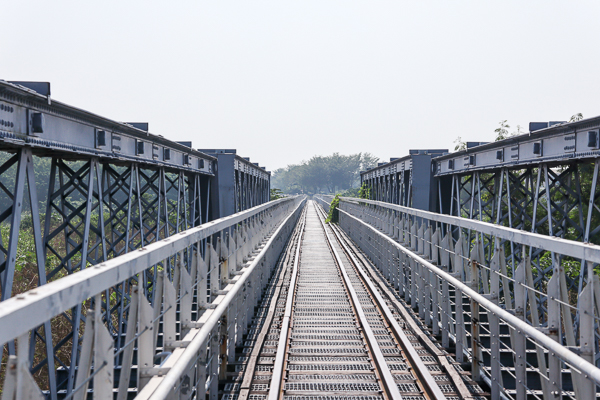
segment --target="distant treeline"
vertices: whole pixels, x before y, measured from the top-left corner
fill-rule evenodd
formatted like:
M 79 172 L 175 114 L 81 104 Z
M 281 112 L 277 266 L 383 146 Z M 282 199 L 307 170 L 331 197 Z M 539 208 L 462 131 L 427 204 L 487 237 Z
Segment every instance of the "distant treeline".
M 334 193 L 358 187 L 360 183 L 360 171 L 376 166 L 378 158 L 369 153 L 361 153 L 349 155 L 342 155 L 337 152 L 329 156 L 314 156 L 310 160 L 275 170 L 272 176 L 271 187 L 280 189 L 286 194 L 307 193 Z

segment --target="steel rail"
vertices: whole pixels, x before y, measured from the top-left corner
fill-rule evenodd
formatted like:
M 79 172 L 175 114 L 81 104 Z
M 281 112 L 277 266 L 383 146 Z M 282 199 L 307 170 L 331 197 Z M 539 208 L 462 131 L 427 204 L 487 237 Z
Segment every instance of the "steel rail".
M 494 236 L 501 239 L 517 242 L 522 245 L 529 246 L 535 248 L 542 249 L 583 260 L 600 263 L 600 246 L 587 243 L 578 242 L 560 238 L 541 235 L 537 233 L 533 233 L 513 228 L 509 228 L 491 223 L 453 216 L 425 211 L 378 201 L 362 199 L 358 200 L 354 198 L 342 197 L 342 202 L 359 205 L 363 203 L 385 208 L 407 214 L 416 217 L 447 224 L 466 229 L 470 229 L 485 234 Z
M 351 300 L 354 306 L 365 336 L 368 345 L 373 355 L 373 362 L 379 373 L 385 391 L 389 399 L 402 399 L 402 397 L 375 336 L 375 335 L 365 315 L 356 292 L 348 275 L 344 265 L 342 259 L 336 250 L 333 245 L 333 241 L 327 231 L 324 218 L 318 207 L 316 207 L 319 219 L 332 254 L 338 265 Z
M 349 218 L 365 226 L 365 228 L 389 243 L 424 267 L 462 292 L 462 294 L 468 297 L 513 328 L 515 331 L 528 337 L 538 345 L 545 348 L 569 365 L 586 378 L 593 381 L 596 385 L 600 385 L 600 369 L 591 363 L 580 357 L 568 348 L 555 341 L 531 325 L 521 320 L 475 291 L 468 285 L 460 281 L 451 275 L 413 251 L 406 248 L 378 230 L 356 217 L 343 210 L 339 209 L 340 213 Z
M 298 274 L 298 265 L 302 240 L 306 221 L 306 213 L 305 211 L 303 219 L 294 256 L 292 274 L 290 281 L 290 288 L 287 295 L 286 304 L 280 334 L 269 390 L 268 400 L 278 400 L 282 395 L 285 361 L 285 357 L 287 353 L 288 341 L 290 330 L 290 325 L 292 313 L 292 308 L 295 296 L 295 292 Z
M 412 345 L 410 341 L 392 314 L 383 297 L 379 292 L 371 277 L 359 264 L 365 264 L 358 260 L 354 254 L 354 252 L 347 243 L 348 239 L 343 237 L 340 232 L 340 228 L 331 224 L 332 229 L 339 243 L 346 253 L 370 290 L 380 309 L 383 311 L 384 315 L 403 349 L 407 354 L 410 363 L 420 379 L 421 383 L 426 382 L 425 389 L 433 399 L 445 399 L 445 396 L 441 390 L 433 377 Z M 437 357 L 439 362 L 447 371 L 450 378 L 459 391 L 459 395 L 464 399 L 471 399 L 474 397 L 468 390 L 464 382 L 444 357 Z M 431 343 L 424 343 L 427 336 L 421 333 L 421 329 L 412 320 L 410 315 L 398 306 L 398 310 L 408 325 L 411 326 L 422 343 L 429 351 L 435 354 L 432 350 L 436 350 L 435 346 Z M 387 292 L 387 288 L 382 288 L 382 290 Z M 378 286 L 382 286 L 381 281 Z

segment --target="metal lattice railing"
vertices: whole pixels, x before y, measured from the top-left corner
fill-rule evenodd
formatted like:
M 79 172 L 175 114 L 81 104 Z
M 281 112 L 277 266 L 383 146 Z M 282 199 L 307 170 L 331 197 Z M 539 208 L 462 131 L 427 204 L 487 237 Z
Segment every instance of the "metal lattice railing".
M 600 283 L 593 266 L 600 262 L 600 247 L 500 226 L 475 220 L 428 212 L 376 201 L 342 198 L 339 207 L 339 224 L 374 263 L 381 273 L 441 340 L 443 346 L 455 353 L 456 360 L 470 366 L 475 379 L 486 381 L 492 389 L 492 398 L 594 399 L 600 380 L 600 370 L 594 364 L 598 343 Z M 547 254 L 553 273 L 548 281 L 534 281 L 535 268 L 528 257 L 510 257 L 510 248 L 519 247 L 521 254 Z M 574 293 L 566 284 L 565 269 L 570 264 L 588 263 L 582 292 Z M 331 197 L 324 196 L 316 198 L 328 210 Z M 482 256 L 484 247 L 492 250 L 489 258 Z
M 304 200 L 303 196 L 277 200 L 191 229 L 65 277 L 0 303 L 0 344 L 12 343 L 17 353 L 9 357 L 1 398 L 44 398 L 30 371 L 29 358 L 31 338 L 40 326 L 80 305 L 85 318 L 85 328 L 81 337 L 79 357 L 60 367 L 58 373 L 73 374 L 72 383 L 58 388 L 59 393 L 45 393 L 49 398 L 84 399 L 92 386 L 95 399 L 113 399 L 124 400 L 133 393 L 139 398 L 165 398 L 174 394 L 180 398 L 203 397 L 206 392 L 216 399 L 219 376 L 225 374 L 228 362 L 234 361 L 236 345 L 240 344 L 271 272 L 300 214 Z M 118 304 L 119 332 L 112 332 L 109 328 L 116 311 L 110 308 L 113 303 Z M 128 296 L 117 299 L 115 293 L 124 293 Z

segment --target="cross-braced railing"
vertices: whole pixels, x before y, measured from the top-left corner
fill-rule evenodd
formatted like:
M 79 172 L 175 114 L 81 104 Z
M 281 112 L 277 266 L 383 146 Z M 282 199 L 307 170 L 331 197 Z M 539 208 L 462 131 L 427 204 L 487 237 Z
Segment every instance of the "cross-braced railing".
M 240 213 L 195 227 L 41 286 L 0 303 L 0 344 L 12 343 L 17 353 L 9 357 L 2 389 L 2 399 L 44 398 L 85 399 L 92 389 L 94 399 L 114 399 L 123 400 L 136 396 L 141 399 L 163 399 L 171 396 L 181 398 L 204 398 L 207 393 L 211 400 L 217 399 L 219 378 L 224 378 L 228 363 L 235 360 L 235 346 L 240 345 L 271 272 L 300 214 L 304 198 L 296 197 L 277 200 Z M 72 375 L 73 379 L 54 392 L 42 392 L 31 374 L 30 356 L 36 335 L 56 317 L 70 312 L 75 308 L 81 312 L 85 327 L 77 340 L 79 352 L 57 370 L 57 374 Z
M 600 262 L 600 246 L 592 245 L 505 227 L 480 221 L 423 211 L 387 203 L 342 197 L 339 207 L 339 224 L 374 263 L 381 273 L 440 339 L 444 348 L 455 354 L 455 361 L 471 367 L 474 379 L 486 381 L 492 391 L 492 398 L 594 399 L 600 383 L 600 370 L 593 364 L 598 350 L 597 334 L 599 322 L 600 282 L 593 266 Z M 585 284 L 580 293 L 567 285 L 565 268 L 587 263 Z M 535 265 L 530 262 L 530 254 L 546 257 L 552 272 L 547 280 L 535 280 Z M 328 210 L 331 197 L 324 196 L 317 199 Z M 519 248 L 523 258 L 509 257 L 513 248 Z M 484 248 L 490 251 L 489 258 L 483 256 Z M 577 315 L 580 323 L 573 322 Z

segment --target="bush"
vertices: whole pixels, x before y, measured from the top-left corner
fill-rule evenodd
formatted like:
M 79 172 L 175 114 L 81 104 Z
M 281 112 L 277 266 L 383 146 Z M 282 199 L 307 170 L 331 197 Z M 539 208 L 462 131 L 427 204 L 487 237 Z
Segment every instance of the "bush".
M 330 205 L 328 217 L 326 221 L 328 223 L 337 223 L 339 220 L 339 212 L 338 208 L 340 199 L 340 195 L 338 194 L 337 194 L 332 201 Z

